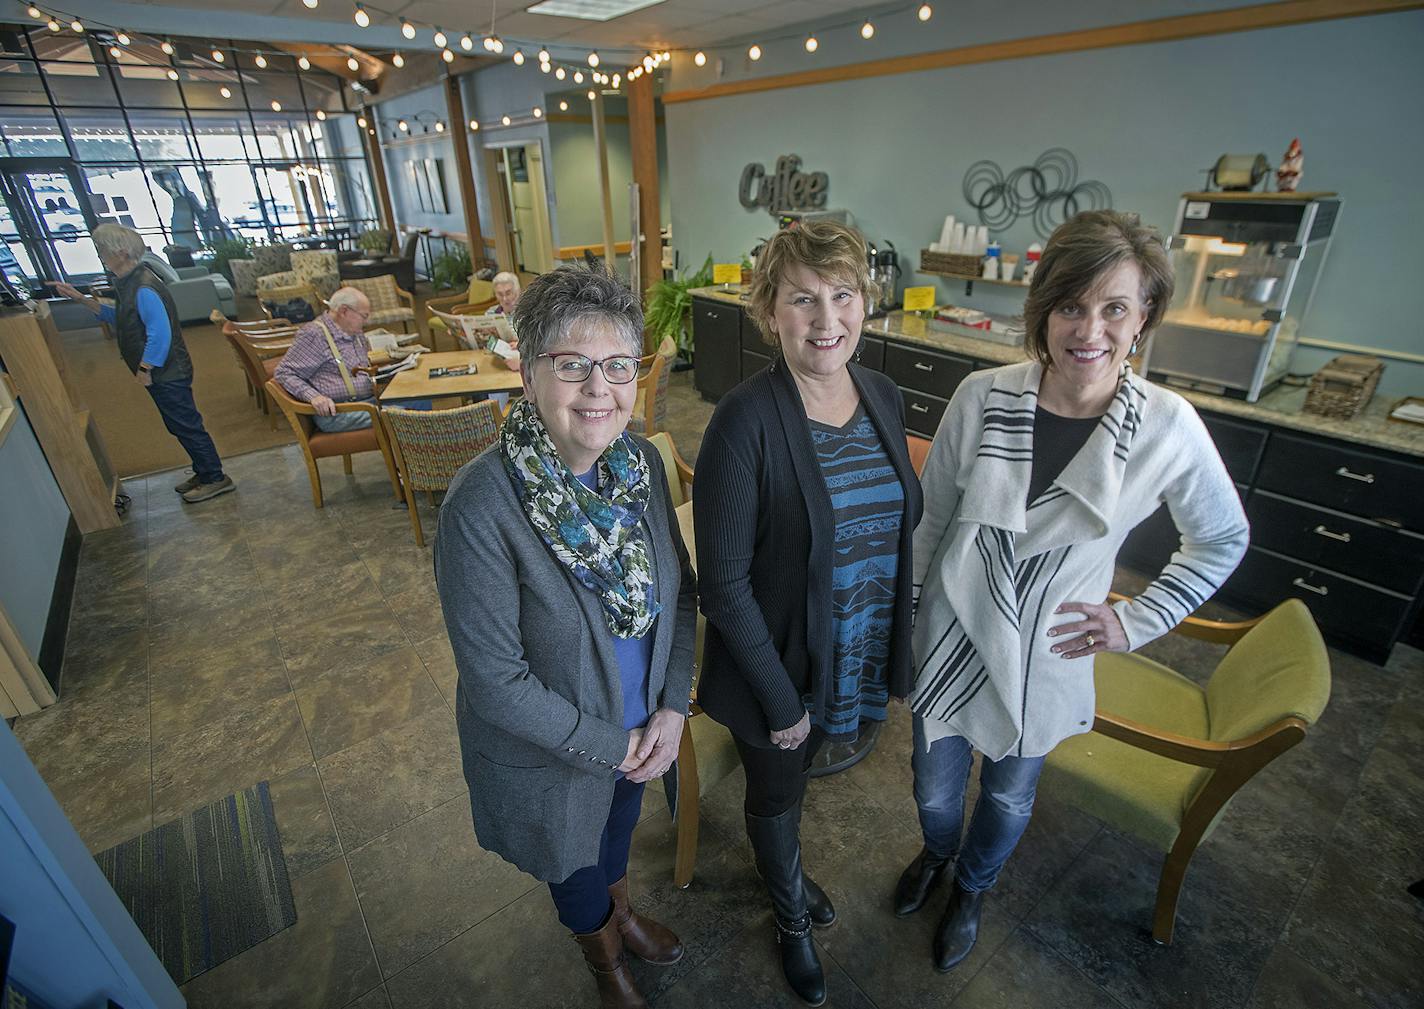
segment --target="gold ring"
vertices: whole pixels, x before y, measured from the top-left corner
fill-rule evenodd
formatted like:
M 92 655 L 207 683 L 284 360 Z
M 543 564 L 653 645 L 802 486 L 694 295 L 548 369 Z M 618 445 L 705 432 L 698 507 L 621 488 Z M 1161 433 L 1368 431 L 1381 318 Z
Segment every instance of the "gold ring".
M 1086 635 L 1086 645 L 1090 647 L 1094 646 L 1096 642 L 1094 636 L 1090 633 Z

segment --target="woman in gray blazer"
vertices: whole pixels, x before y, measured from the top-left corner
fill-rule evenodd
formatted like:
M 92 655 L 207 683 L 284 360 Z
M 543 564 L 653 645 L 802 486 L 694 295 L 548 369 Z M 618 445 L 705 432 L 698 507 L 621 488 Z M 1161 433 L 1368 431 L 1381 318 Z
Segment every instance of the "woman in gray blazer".
M 498 442 L 458 472 L 441 509 L 434 561 L 442 606 L 458 669 L 456 716 L 478 843 L 549 885 L 561 922 L 572 931 L 595 978 L 603 1007 L 646 1006 L 626 965 L 626 951 L 659 966 L 680 960 L 683 948 L 671 930 L 630 910 L 625 873 L 645 783 L 664 775 L 675 759 L 690 700 L 695 622 L 695 586 L 657 450 L 625 431 L 635 397 L 643 316 L 636 296 L 601 271 L 565 267 L 540 277 L 525 290 L 512 319 L 521 339 L 524 399 L 511 407 Z

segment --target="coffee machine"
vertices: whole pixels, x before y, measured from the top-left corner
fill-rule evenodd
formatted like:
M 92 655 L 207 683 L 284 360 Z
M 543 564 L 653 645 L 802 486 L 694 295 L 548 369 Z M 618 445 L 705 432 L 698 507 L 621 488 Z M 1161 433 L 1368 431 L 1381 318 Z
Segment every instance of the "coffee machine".
M 872 284 L 876 290 L 866 305 L 866 316 L 870 318 L 882 316 L 898 307 L 899 301 L 897 297 L 898 287 L 902 274 L 898 261 L 898 255 L 892 242 L 885 240 L 879 247 L 874 243 L 868 243 L 868 262 Z

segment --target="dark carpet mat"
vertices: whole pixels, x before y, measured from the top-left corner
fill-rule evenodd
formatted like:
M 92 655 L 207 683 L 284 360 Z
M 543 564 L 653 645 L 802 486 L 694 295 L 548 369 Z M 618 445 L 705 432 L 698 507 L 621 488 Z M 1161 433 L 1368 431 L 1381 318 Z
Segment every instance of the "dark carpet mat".
M 266 780 L 95 855 L 96 861 L 176 984 L 181 984 L 296 922 L 294 901 Z

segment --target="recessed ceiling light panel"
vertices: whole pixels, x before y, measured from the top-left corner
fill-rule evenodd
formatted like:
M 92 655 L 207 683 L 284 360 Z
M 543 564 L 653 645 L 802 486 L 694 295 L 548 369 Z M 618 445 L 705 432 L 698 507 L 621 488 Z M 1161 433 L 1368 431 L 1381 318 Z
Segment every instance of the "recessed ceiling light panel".
M 543 0 L 525 9 L 530 13 L 604 22 L 659 4 L 664 0 Z

